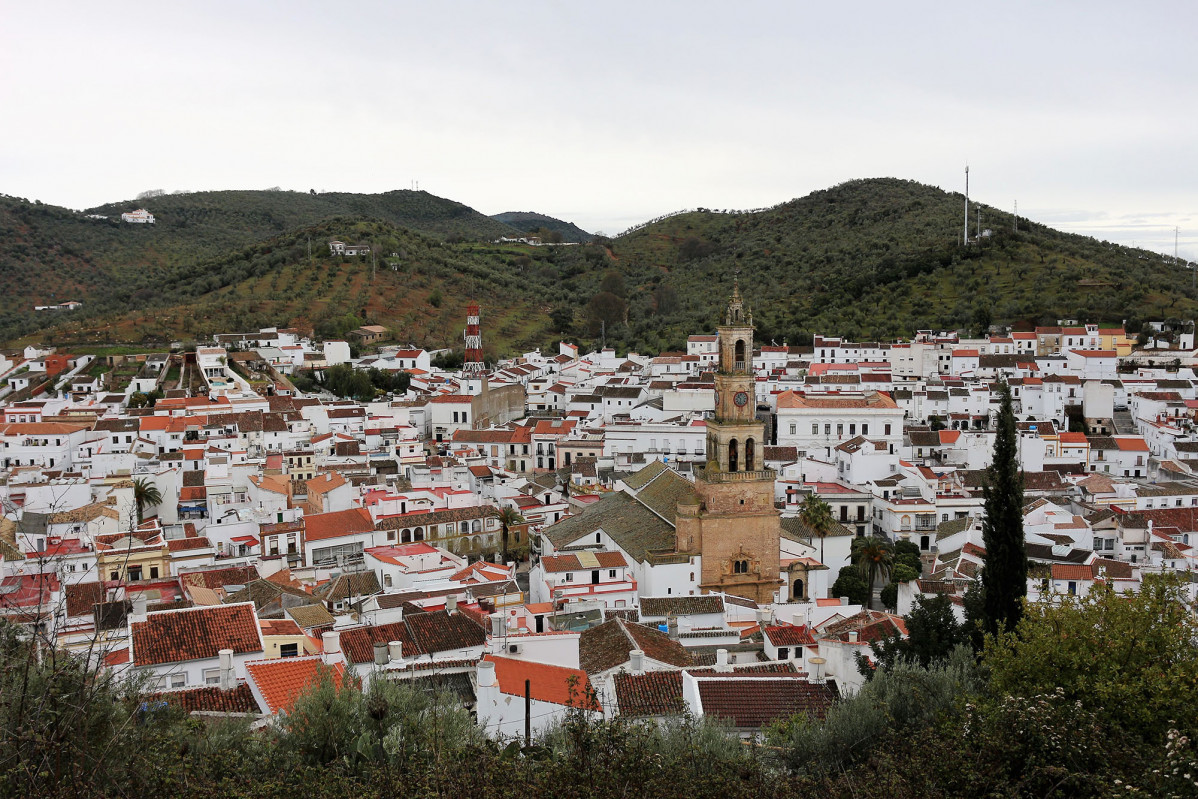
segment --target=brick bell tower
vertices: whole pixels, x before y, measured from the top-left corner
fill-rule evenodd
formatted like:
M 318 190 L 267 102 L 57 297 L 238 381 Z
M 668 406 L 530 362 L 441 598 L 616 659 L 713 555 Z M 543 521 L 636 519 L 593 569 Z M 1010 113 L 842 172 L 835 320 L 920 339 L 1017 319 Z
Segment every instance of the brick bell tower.
M 677 551 L 702 555 L 701 589 L 705 592 L 722 591 L 762 603 L 771 602 L 779 585 L 780 516 L 774 505 L 774 471 L 764 467 L 764 424 L 756 418 L 755 378 L 752 371 L 753 329 L 751 310 L 746 312 L 737 281 L 719 331 L 719 367 L 715 376 L 716 400 L 715 416 L 707 422 L 707 466 L 696 473 L 695 487 L 699 505 L 679 504 L 676 520 Z

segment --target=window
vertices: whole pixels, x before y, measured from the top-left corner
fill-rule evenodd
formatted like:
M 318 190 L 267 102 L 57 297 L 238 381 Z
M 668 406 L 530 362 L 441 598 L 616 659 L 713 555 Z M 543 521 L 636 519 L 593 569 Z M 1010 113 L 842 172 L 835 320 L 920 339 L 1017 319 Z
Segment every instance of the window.
M 797 424 L 791 422 L 790 427 L 790 433 L 791 435 L 795 435 L 797 431 Z
M 888 436 L 891 435 L 891 423 L 890 425 L 889 423 L 884 425 L 884 435 Z
M 187 683 L 186 673 L 174 673 L 167 676 L 166 680 L 167 680 L 169 688 L 175 689 L 185 687 Z
M 205 685 L 219 685 L 220 681 L 220 668 L 203 669 L 203 680 Z
M 818 435 L 819 429 L 819 428 L 818 424 L 812 424 L 812 434 L 813 436 Z
M 748 560 L 736 560 L 733 564 L 733 570 L 734 574 L 748 574 Z
M 573 582 L 573 573 L 568 571 L 565 575 L 564 581 L 567 582 Z
M 842 438 L 844 430 L 844 424 L 837 424 L 836 432 L 838 438 Z
M 832 424 L 828 423 L 824 425 L 824 436 L 831 436 L 831 425 Z
M 1068 593 L 1071 595 L 1076 595 L 1077 591 L 1077 583 L 1074 581 L 1068 581 Z
M 157 579 L 159 576 L 159 568 L 156 566 L 151 566 L 149 572 L 150 579 Z
M 617 570 L 613 569 L 609 569 L 609 579 L 616 579 L 617 577 Z
M 863 423 L 862 426 L 861 431 L 863 436 L 867 435 L 869 434 L 868 425 Z
M 289 643 L 280 645 L 280 658 L 298 657 L 298 643 Z
M 789 647 L 780 647 L 778 650 L 778 660 L 789 660 Z

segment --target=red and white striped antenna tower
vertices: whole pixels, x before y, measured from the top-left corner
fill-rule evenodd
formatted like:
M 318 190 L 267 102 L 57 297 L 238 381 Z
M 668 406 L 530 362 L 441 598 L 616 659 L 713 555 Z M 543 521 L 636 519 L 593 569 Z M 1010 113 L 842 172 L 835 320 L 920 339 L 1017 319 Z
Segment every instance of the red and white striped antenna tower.
M 481 340 L 480 319 L 480 309 L 478 303 L 470 303 L 467 309 L 467 324 L 464 332 L 465 352 L 463 371 L 470 374 L 482 374 L 485 370 L 485 366 Z

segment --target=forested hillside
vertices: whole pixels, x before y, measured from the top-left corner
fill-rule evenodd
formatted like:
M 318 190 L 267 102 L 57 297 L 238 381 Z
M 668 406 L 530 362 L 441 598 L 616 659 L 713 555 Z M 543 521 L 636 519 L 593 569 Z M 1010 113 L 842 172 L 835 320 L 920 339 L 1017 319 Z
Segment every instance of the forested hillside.
M 572 223 L 555 218 L 532 212 L 505 212 L 500 214 L 492 215 L 492 219 L 514 228 L 522 233 L 535 234 L 550 233 L 549 240 L 577 243 L 588 242 L 593 236 Z
M 737 274 L 763 341 L 802 343 L 817 333 L 886 340 L 927 328 L 980 331 L 991 323 L 1029 326 L 1067 317 L 1115 325 L 1126 319 L 1193 319 L 1198 307 L 1189 267 L 1164 256 L 1051 230 L 981 205 L 982 237 L 961 245 L 963 197 L 895 178 L 853 181 L 756 213 L 691 212 L 659 220 L 613 240 L 567 247 L 492 244 L 516 230 L 458 203 L 417 192 L 358 195 L 269 191 L 178 194 L 90 209 L 109 219 L 0 196 L 0 284 L 8 301 L 0 309 L 0 340 L 77 342 L 188 339 L 259 325 L 306 325 L 334 332 L 355 321 L 388 325 L 399 340 L 431 347 L 456 344 L 465 306 L 473 298 L 483 303 L 487 354 L 506 355 L 565 336 L 587 345 L 602 343 L 649 353 L 684 348 L 686 335 L 712 329 Z M 333 260 L 326 245 L 331 238 L 371 244 L 375 255 Z M 140 204 L 158 216 L 156 225 L 121 224 L 118 213 Z M 86 303 L 80 313 L 33 313 L 32 306 L 72 299 Z

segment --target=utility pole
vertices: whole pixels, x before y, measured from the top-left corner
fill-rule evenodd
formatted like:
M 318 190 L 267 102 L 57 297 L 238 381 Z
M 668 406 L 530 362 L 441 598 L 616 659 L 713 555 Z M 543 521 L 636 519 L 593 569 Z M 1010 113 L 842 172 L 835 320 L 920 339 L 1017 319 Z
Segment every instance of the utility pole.
M 963 236 L 963 245 L 968 245 L 968 231 L 969 209 L 969 168 L 966 164 L 965 171 L 965 210 Z
M 530 679 L 526 679 L 524 696 L 525 702 L 525 744 L 526 748 L 531 746 L 531 708 Z
M 1015 200 L 1014 209 L 1014 232 L 1018 232 L 1018 205 L 1017 200 Z

